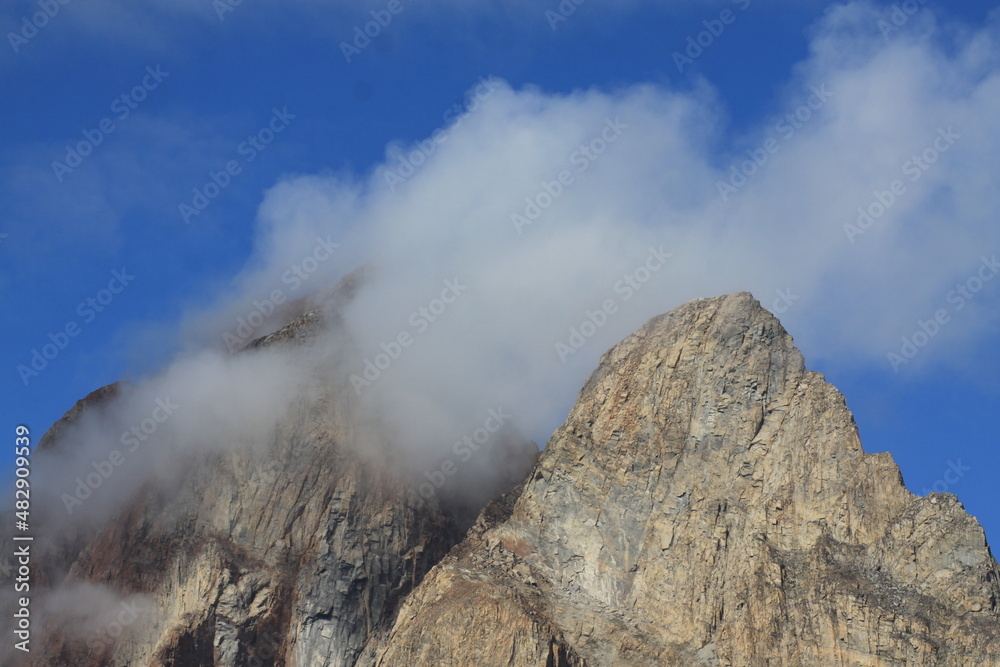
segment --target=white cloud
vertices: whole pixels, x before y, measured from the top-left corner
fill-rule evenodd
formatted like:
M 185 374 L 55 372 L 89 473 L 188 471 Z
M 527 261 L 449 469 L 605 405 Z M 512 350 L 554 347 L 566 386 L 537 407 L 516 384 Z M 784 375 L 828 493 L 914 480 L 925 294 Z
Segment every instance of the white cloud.
M 1000 80 L 997 75 L 995 25 L 953 41 L 956 31 L 922 18 L 884 40 L 876 22 L 883 13 L 862 2 L 832 9 L 814 32 L 810 58 L 800 65 L 776 106 L 778 112 L 720 156 L 717 146 L 727 144 L 718 103 L 707 89 L 688 95 L 643 85 L 617 94 L 588 91 L 563 96 L 503 87 L 441 141 L 414 175 L 390 191 L 381 167 L 358 183 L 334 176 L 284 180 L 266 198 L 261 217 L 266 237 L 297 241 L 336 229 L 352 256 L 378 267 L 377 278 L 352 308 L 349 320 L 363 346 L 357 366 L 378 352 L 378 345 L 412 329 L 406 317 L 431 300 L 443 279 L 458 277 L 469 290 L 420 336 L 371 388 L 420 395 L 424 411 L 430 396 L 462 415 L 499 400 L 515 411 L 533 435 L 546 434 L 602 351 L 650 317 L 693 297 L 750 288 L 768 308 L 786 286 L 800 299 L 784 318 L 807 351 L 845 352 L 879 364 L 917 320 L 938 309 L 952 283 L 975 270 L 982 254 L 1000 250 L 1000 235 L 993 219 L 999 198 L 989 176 L 997 149 Z M 565 366 L 554 347 L 608 297 L 623 306 Z M 616 281 L 642 264 L 649 246 L 662 244 L 673 257 L 628 304 L 614 288 Z M 723 203 L 716 182 L 771 137 L 779 146 L 763 167 Z M 510 220 L 565 169 L 575 181 L 534 222 L 518 231 Z M 896 179 L 906 187 L 880 219 L 851 243 L 844 229 Z M 598 137 L 609 118 L 628 126 L 596 161 L 574 159 L 574 151 Z M 974 338 L 983 321 L 969 309 L 951 334 Z M 912 159 L 937 143 L 937 162 L 915 169 Z M 285 264 L 290 250 L 282 249 L 258 258 L 265 266 Z M 781 118 L 811 101 L 817 108 L 782 126 Z M 399 166 L 398 146 L 386 156 L 386 169 Z M 829 92 L 819 105 L 813 89 Z
M 384 170 L 399 166 L 398 145 L 387 152 L 385 165 L 363 175 L 316 175 L 288 178 L 270 190 L 261 206 L 255 255 L 210 316 L 195 315 L 183 331 L 219 346 L 235 315 L 283 284 L 279 277 L 329 235 L 341 253 L 318 268 L 300 295 L 329 286 L 344 272 L 365 264 L 375 268 L 371 279 L 345 314 L 356 344 L 338 378 L 345 382 L 383 354 L 379 377 L 359 390 L 404 441 L 419 452 L 439 454 L 483 421 L 486 409 L 502 406 L 529 435 L 543 441 L 563 417 L 601 353 L 650 317 L 694 298 L 749 288 L 769 308 L 786 287 L 798 298 L 781 317 L 807 353 L 843 354 L 877 365 L 918 322 L 940 308 L 953 282 L 971 277 L 982 257 L 1000 251 L 995 178 L 1000 99 L 995 24 L 954 41 L 956 30 L 917 20 L 887 40 L 880 36 L 872 7 L 858 3 L 832 9 L 813 33 L 812 50 L 775 105 L 775 114 L 733 142 L 722 125 L 725 110 L 707 85 L 686 94 L 647 84 L 612 94 L 590 90 L 562 96 L 502 85 L 473 113 L 448 129 L 413 175 L 389 189 Z M 215 440 L 236 441 L 246 427 L 264 432 L 294 391 L 296 374 L 251 360 L 185 359 L 143 390 L 147 395 L 164 385 L 204 411 L 222 410 L 190 421 L 192 434 L 208 422 Z M 996 304 L 1000 280 L 959 313 L 935 343 L 941 356 L 967 354 L 988 330 L 987 304 Z M 907 188 L 870 228 L 850 242 L 844 228 L 896 178 Z M 776 146 L 762 167 L 723 202 L 716 184 L 730 177 L 730 167 L 766 145 Z M 906 164 L 950 128 L 960 136 L 911 182 Z M 603 323 L 576 353 L 561 354 L 557 344 L 572 345 L 571 329 L 595 320 Z M 805 113 L 815 86 L 833 94 Z M 779 124 L 788 113 L 800 115 L 792 133 Z M 637 291 L 623 283 L 628 275 L 649 280 Z M 518 230 L 511 215 L 538 218 Z M 593 160 L 580 151 L 583 145 L 601 151 Z M 615 313 L 595 315 L 610 299 Z M 651 261 L 650 247 L 671 255 Z M 525 198 L 545 209 L 535 217 Z M 256 421 L 243 424 L 247 405 Z M 142 417 L 141 402 L 128 414 Z

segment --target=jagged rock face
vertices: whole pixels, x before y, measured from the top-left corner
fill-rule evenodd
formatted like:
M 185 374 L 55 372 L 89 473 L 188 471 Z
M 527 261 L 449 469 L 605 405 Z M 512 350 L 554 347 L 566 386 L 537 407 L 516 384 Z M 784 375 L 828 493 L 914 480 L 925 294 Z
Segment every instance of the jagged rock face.
M 79 537 L 58 548 L 61 563 L 49 562 L 50 571 L 69 568 L 68 577 L 47 582 L 50 587 L 71 588 L 81 582 L 102 585 L 125 596 L 141 595 L 145 602 L 139 617 L 128 617 L 110 631 L 82 636 L 51 622 L 44 626 L 44 643 L 30 655 L 30 665 L 179 667 L 221 665 L 232 667 L 308 666 L 344 666 L 356 664 L 367 644 L 385 636 L 403 598 L 463 535 L 464 506 L 453 510 L 434 499 L 426 501 L 415 492 L 413 479 L 388 462 L 392 444 L 373 437 L 374 430 L 358 428 L 352 391 L 331 384 L 311 387 L 309 400 L 297 403 L 269 441 L 251 446 L 235 446 L 193 456 L 164 483 L 163 478 L 146 486 L 111 523 L 79 545 Z M 300 354 L 311 354 L 308 344 L 337 314 L 310 310 L 280 330 L 251 344 L 246 354 L 277 346 L 295 348 Z M 506 431 L 495 457 L 502 453 L 518 479 L 506 481 L 505 490 L 522 479 L 537 458 L 537 445 Z M 117 387 L 100 390 L 71 410 L 44 442 L 48 450 L 71 445 L 71 427 L 82 413 L 116 397 Z
M 47 626 L 44 650 L 32 654 L 33 664 L 142 666 L 513 665 L 735 665 L 1000 665 L 1000 572 L 979 525 L 950 494 L 915 497 L 906 491 L 891 456 L 864 453 L 842 395 L 810 371 L 782 326 L 747 293 L 692 302 L 651 322 L 608 352 L 526 480 L 487 506 L 463 541 L 458 512 L 418 499 L 409 483 L 377 456 L 358 455 L 387 445 L 356 429 L 350 393 L 327 386 L 295 408 L 266 445 L 194 456 L 168 486 L 150 484 L 97 536 L 67 544 L 46 564 L 53 575 L 71 563 L 64 585 L 90 581 L 145 600 L 156 615 L 136 619 L 115 636 L 87 642 Z M 320 311 L 309 311 L 284 328 L 249 344 L 247 354 L 273 346 L 303 346 L 330 322 Z M 530 469 L 536 452 L 531 442 L 505 437 L 492 465 L 513 472 L 490 491 Z M 81 413 L 115 397 L 115 387 L 79 403 L 43 442 L 54 449 Z
M 888 454 L 865 454 L 843 396 L 817 373 L 808 372 L 788 333 L 747 293 L 692 302 L 650 322 L 605 355 L 564 425 L 555 432 L 519 497 L 508 496 L 486 510 L 464 542 L 439 563 L 407 599 L 375 660 L 378 665 L 954 665 L 1000 665 L 1000 572 L 979 525 L 950 494 L 915 497 L 904 488 L 898 468 Z
M 120 641 L 50 643 L 55 649 L 39 657 L 42 665 L 353 665 L 370 634 L 384 628 L 394 615 L 400 599 L 460 537 L 435 504 L 413 505 L 405 483 L 386 469 L 351 454 L 349 422 L 329 403 L 299 412 L 280 430 L 272 448 L 242 449 L 211 457 L 199 457 L 184 472 L 186 480 L 178 490 L 145 492 L 77 556 L 67 579 L 101 583 L 123 592 L 149 594 L 157 610 L 154 627 L 129 627 Z

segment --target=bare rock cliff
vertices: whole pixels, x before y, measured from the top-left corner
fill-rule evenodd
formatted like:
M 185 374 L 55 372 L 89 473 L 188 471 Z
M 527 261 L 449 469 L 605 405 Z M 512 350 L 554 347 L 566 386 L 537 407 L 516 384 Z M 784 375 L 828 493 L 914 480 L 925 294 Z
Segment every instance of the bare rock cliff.
M 415 492 L 413 480 L 391 463 L 391 444 L 372 436 L 376 431 L 356 428 L 354 393 L 348 388 L 317 386 L 307 401 L 297 404 L 266 442 L 193 454 L 165 481 L 145 485 L 113 519 L 85 538 L 50 536 L 55 546 L 39 559 L 48 569 L 34 578 L 43 589 L 75 590 L 92 585 L 122 597 L 122 612 L 81 631 L 88 621 L 86 611 L 67 620 L 61 610 L 42 618 L 44 643 L 26 655 L 0 655 L 0 664 L 72 667 L 208 667 L 348 666 L 356 664 L 369 641 L 386 634 L 405 595 L 464 536 L 466 507 L 449 507 L 433 498 L 426 502 Z M 488 456 L 503 456 L 508 479 L 496 474 L 491 482 L 503 491 L 523 478 L 538 457 L 537 445 L 506 431 Z M 282 329 L 250 344 L 247 355 L 275 346 L 303 347 L 334 313 L 306 312 Z M 47 451 L 73 446 L 71 429 L 82 413 L 116 397 L 117 386 L 96 392 L 71 410 L 41 443 Z
M 564 425 L 553 436 L 523 490 L 488 507 L 466 540 L 437 565 L 405 602 L 376 661 L 378 665 L 731 665 L 740 667 L 762 665 L 1000 665 L 1000 572 L 979 525 L 951 494 L 916 497 L 904 488 L 898 468 L 887 453 L 865 454 L 843 396 L 819 374 L 807 371 L 788 333 L 748 293 L 695 301 L 653 320 L 605 354 Z
M 951 494 L 916 497 L 907 491 L 889 454 L 865 454 L 842 394 L 805 366 L 787 331 L 747 293 L 694 301 L 651 321 L 606 353 L 565 423 L 556 431 L 539 459 L 533 444 L 513 439 L 502 453 L 506 467 L 527 473 L 520 484 L 487 505 L 469 531 L 436 503 L 414 502 L 413 491 L 376 457 L 356 456 L 373 445 L 352 428 L 350 392 L 329 391 L 287 418 L 267 447 L 238 449 L 192 459 L 172 489 L 144 488 L 113 521 L 79 546 L 65 546 L 66 584 L 95 583 L 141 599 L 158 612 L 116 636 L 84 639 L 50 626 L 37 665 L 290 667 L 443 665 L 581 667 L 632 665 L 779 666 L 1000 665 L 1000 572 L 979 525 Z M 248 346 L 252 349 L 302 343 L 322 321 L 308 311 L 293 324 Z M 46 446 L 70 426 L 61 422 Z

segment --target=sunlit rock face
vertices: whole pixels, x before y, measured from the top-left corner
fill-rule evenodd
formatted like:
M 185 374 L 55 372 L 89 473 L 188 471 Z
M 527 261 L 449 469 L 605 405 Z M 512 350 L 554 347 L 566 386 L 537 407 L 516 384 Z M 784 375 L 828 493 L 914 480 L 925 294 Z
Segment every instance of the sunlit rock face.
M 82 634 L 48 620 L 42 646 L 30 659 L 37 665 L 271 666 L 556 665 L 846 665 L 1000 665 L 1000 577 L 981 528 L 951 494 L 916 497 L 906 490 L 890 455 L 864 453 L 842 394 L 806 367 L 788 332 L 747 293 L 694 301 L 654 319 L 605 354 L 568 417 L 542 452 L 511 429 L 485 454 L 496 479 L 466 481 L 428 502 L 414 492 L 417 482 L 394 465 L 392 443 L 359 426 L 351 388 L 320 384 L 293 408 L 263 444 L 192 456 L 163 484 L 144 486 L 106 526 L 57 550 L 67 574 L 49 562 L 45 587 L 103 586 L 139 611 L 115 633 Z M 331 313 L 312 309 L 277 331 L 250 344 L 244 355 L 285 345 L 305 349 L 318 331 L 337 325 Z M 52 449 L 78 413 L 71 413 L 45 445 Z M 115 398 L 116 388 L 93 398 L 95 404 Z
M 421 478 L 403 464 L 399 449 L 369 419 L 358 420 L 358 398 L 336 371 L 323 380 L 322 365 L 337 365 L 330 330 L 340 325 L 334 298 L 322 307 L 302 313 L 279 330 L 252 342 L 239 355 L 265 354 L 278 348 L 291 359 L 306 356 L 305 368 L 320 368 L 273 432 L 252 443 L 211 444 L 171 460 L 174 470 L 154 470 L 148 481 L 105 523 L 51 537 L 37 582 L 46 613 L 37 619 L 35 648 L 28 657 L 12 653 L 0 659 L 45 666 L 355 665 L 368 644 L 386 634 L 404 597 L 459 540 L 487 500 L 521 481 L 536 461 L 539 449 L 511 427 L 500 430 L 475 467 L 470 464 L 463 472 L 493 471 L 488 478 L 456 480 L 428 498 L 416 491 Z M 74 427 L 85 413 L 107 408 L 122 390 L 114 385 L 94 393 L 71 410 L 42 442 L 47 456 L 74 446 Z
M 694 301 L 653 320 L 608 352 L 584 388 L 566 423 L 555 432 L 524 488 L 487 511 L 465 541 L 436 566 L 406 601 L 376 664 L 495 665 L 1000 665 L 999 572 L 979 525 L 950 494 L 917 498 L 904 488 L 898 468 L 888 454 L 865 454 L 843 396 L 820 375 L 807 370 L 788 333 L 747 293 Z

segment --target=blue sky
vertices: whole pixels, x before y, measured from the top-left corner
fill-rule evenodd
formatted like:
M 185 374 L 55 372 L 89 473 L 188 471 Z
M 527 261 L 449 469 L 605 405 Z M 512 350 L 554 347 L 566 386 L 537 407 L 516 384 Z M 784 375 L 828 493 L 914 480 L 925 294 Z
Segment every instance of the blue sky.
M 462 330 L 484 345 L 435 368 L 446 387 L 462 364 L 474 369 L 483 349 L 506 360 L 497 395 L 507 396 L 520 370 L 549 397 L 524 428 L 540 443 L 560 423 L 601 352 L 649 317 L 691 298 L 747 289 L 779 314 L 814 368 L 845 392 L 867 451 L 891 451 L 912 491 L 954 491 L 995 540 L 1000 533 L 997 489 L 998 297 L 991 261 L 1000 248 L 997 220 L 998 12 L 990 2 L 912 3 L 911 15 L 888 3 L 585 1 L 559 21 L 559 3 L 522 1 L 479 7 L 453 0 L 428 3 L 254 2 L 16 2 L 0 13 L 3 141 L 0 162 L 0 279 L 6 358 L 0 384 L 8 429 L 24 422 L 38 438 L 76 399 L 119 378 L 139 379 L 200 347 L 216 346 L 256 299 L 276 288 L 295 298 L 325 287 L 364 262 L 382 263 L 396 288 L 363 318 L 376 332 L 401 328 L 385 310 L 406 315 L 454 268 L 495 298 L 487 303 L 518 327 Z M 609 325 L 565 362 L 553 349 L 643 259 L 645 248 L 664 244 L 674 259 Z M 511 220 L 566 168 L 574 181 L 543 216 L 522 230 Z M 314 252 L 319 237 L 333 239 L 339 250 L 294 290 L 284 273 Z M 478 226 L 484 219 L 524 242 L 506 256 L 525 284 L 500 271 L 475 273 L 508 247 Z M 629 126 L 607 142 L 607 156 L 573 163 L 574 147 L 592 143 L 614 119 Z M 385 174 L 418 153 L 422 163 L 392 188 Z M 35 374 L 24 374 L 36 349 L 65 343 Z M 207 189 L 214 194 L 197 214 L 185 213 Z M 381 17 L 370 43 L 353 39 Z M 916 335 L 913 358 L 895 362 Z M 858 208 L 878 213 L 865 229 Z M 523 355 L 524 340 L 540 341 L 538 351 Z M 67 152 L 83 144 L 79 167 Z

